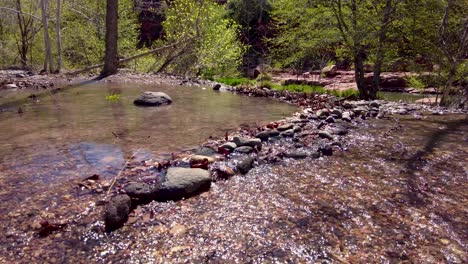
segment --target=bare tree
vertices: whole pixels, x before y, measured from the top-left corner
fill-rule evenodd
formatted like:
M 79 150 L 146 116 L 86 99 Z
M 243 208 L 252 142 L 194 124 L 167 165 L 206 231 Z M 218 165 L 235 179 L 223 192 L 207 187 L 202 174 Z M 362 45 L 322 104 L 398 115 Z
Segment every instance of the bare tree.
M 49 33 L 48 18 L 47 9 L 48 11 L 48 0 L 41 0 L 42 23 L 43 25 L 44 34 L 45 54 L 44 66 L 42 71 L 45 72 L 52 72 L 53 70 L 53 64 L 51 48 Z
M 118 0 L 107 0 L 106 15 L 106 21 L 105 52 L 105 56 L 104 67 L 101 73 L 102 78 L 103 77 L 117 73 L 119 61 L 118 56 Z
M 62 54 L 61 35 L 61 0 L 56 0 L 57 2 L 56 9 L 56 30 L 57 54 L 57 66 L 56 71 L 58 74 L 61 70 L 62 64 Z

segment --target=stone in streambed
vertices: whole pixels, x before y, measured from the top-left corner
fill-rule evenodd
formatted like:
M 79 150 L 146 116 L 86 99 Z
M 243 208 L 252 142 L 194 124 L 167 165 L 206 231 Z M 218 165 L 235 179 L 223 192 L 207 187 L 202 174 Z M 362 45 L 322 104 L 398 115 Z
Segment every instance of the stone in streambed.
M 291 129 L 287 130 L 281 133 L 280 135 L 283 137 L 294 137 L 295 132 L 294 129 Z
M 237 149 L 237 144 L 233 142 L 229 142 L 225 143 L 222 145 L 220 147 L 230 151 L 232 152 L 236 147 Z
M 252 153 L 254 149 L 252 147 L 248 146 L 241 146 L 243 147 L 239 147 L 234 150 L 234 152 L 246 154 Z
M 133 199 L 134 199 L 137 204 L 141 204 L 150 202 L 151 201 L 155 198 L 155 188 L 154 188 L 148 184 L 139 182 L 135 182 L 129 184 L 124 187 L 125 193 Z
M 319 150 L 320 153 L 325 156 L 332 156 L 333 154 L 333 150 L 331 145 L 324 145 L 320 147 Z
M 212 180 L 208 171 L 202 169 L 194 168 L 183 168 L 173 167 L 168 169 L 165 180 L 161 185 L 158 191 L 156 199 L 160 201 L 176 200 L 180 200 L 184 198 L 188 198 L 205 191 L 209 190 Z
M 333 140 L 334 139 L 330 132 L 326 131 L 321 131 L 317 134 L 322 138 Z
M 137 99 L 133 100 L 135 105 L 146 106 L 159 106 L 168 105 L 172 103 L 172 99 L 167 94 L 160 92 L 152 92 L 148 91 L 141 94 Z
M 295 160 L 304 159 L 308 157 L 308 154 L 305 152 L 301 151 L 293 151 L 285 153 L 285 156 L 288 158 L 297 159 Z
M 284 131 L 286 131 L 293 128 L 295 126 L 292 124 L 285 124 L 283 125 L 278 127 L 277 130 L 281 132 Z
M 205 160 L 210 164 L 215 162 L 216 160 L 216 158 L 207 156 L 199 155 L 193 155 L 191 156 L 190 157 L 190 161 L 193 163 L 200 163 L 205 161 Z
M 233 140 L 237 147 L 248 146 L 252 147 L 253 148 L 257 148 L 257 150 L 261 150 L 262 146 L 262 142 L 260 139 L 256 138 L 254 139 L 248 138 L 234 137 Z
M 237 170 L 242 174 L 246 174 L 252 169 L 254 160 L 252 157 L 246 157 L 238 162 L 236 166 Z
M 128 219 L 128 216 L 130 212 L 131 204 L 131 197 L 125 194 L 120 194 L 112 197 L 106 209 L 104 218 L 105 224 L 105 232 L 111 232 L 123 226 Z

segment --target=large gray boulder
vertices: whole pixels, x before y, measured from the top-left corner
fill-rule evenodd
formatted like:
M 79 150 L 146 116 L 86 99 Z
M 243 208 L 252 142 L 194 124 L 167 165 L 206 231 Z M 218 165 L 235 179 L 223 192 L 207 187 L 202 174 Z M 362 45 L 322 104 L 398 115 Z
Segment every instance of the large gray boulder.
M 167 105 L 172 103 L 172 99 L 167 94 L 160 92 L 154 92 L 148 91 L 141 94 L 137 99 L 133 100 L 135 105 L 148 106 L 158 106 Z
M 174 167 L 168 169 L 165 181 L 161 185 L 158 191 L 156 199 L 160 201 L 177 200 L 190 197 L 205 191 L 209 190 L 212 180 L 208 171 L 202 169 L 194 168 L 182 168 Z
M 131 199 L 128 195 L 123 194 L 117 195 L 111 198 L 105 212 L 105 228 L 106 232 L 111 232 L 123 226 L 128 219 L 128 216 L 130 212 L 131 206 Z

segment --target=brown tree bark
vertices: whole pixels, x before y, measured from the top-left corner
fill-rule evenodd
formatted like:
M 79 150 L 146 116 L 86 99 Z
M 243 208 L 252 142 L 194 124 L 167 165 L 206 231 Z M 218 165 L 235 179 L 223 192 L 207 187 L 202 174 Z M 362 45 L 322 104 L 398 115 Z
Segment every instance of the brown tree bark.
M 105 54 L 104 67 L 101 73 L 101 77 L 108 76 L 117 73 L 118 69 L 119 62 L 118 55 L 118 0 L 107 0 L 106 13 L 106 19 Z

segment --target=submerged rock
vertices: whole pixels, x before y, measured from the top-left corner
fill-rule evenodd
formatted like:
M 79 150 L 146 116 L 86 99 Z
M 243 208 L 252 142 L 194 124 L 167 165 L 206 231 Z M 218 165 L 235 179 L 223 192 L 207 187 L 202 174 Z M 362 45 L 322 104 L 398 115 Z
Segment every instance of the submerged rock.
M 116 196 L 112 197 L 106 209 L 105 214 L 105 232 L 111 232 L 123 226 L 128 219 L 128 216 L 130 212 L 131 204 L 131 197 L 125 194 L 116 195 Z
M 327 156 L 331 156 L 333 155 L 333 151 L 332 146 L 327 144 L 328 145 L 323 145 L 319 148 L 319 152 L 323 154 L 321 155 Z
M 183 198 L 188 198 L 200 193 L 206 191 L 210 188 L 212 180 L 208 171 L 202 169 L 194 168 L 180 168 L 174 167 L 168 169 L 165 181 L 161 185 L 158 191 L 156 199 L 161 201 L 174 200 L 179 200 Z
M 160 92 L 154 92 L 148 91 L 141 94 L 137 99 L 133 100 L 135 105 L 148 106 L 158 106 L 167 105 L 172 103 L 172 99 L 167 94 Z
M 299 160 L 300 159 L 304 159 L 308 157 L 308 154 L 306 152 L 302 151 L 293 151 L 285 153 L 285 157 Z
M 246 174 L 252 169 L 254 160 L 252 157 L 246 157 L 238 162 L 236 166 L 238 171 L 243 174 Z
M 331 133 L 327 131 L 321 131 L 317 134 L 322 138 L 333 140 L 334 139 Z

